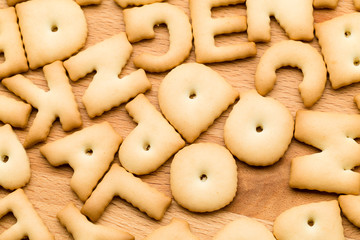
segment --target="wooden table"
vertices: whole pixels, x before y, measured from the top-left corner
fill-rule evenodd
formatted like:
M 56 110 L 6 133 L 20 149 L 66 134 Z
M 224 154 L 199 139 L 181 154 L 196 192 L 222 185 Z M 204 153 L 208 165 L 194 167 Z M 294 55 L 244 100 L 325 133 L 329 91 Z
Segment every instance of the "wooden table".
M 118 197 L 113 200 L 100 219 L 98 223 L 123 229 L 134 235 L 137 239 L 141 239 L 162 225 L 167 225 L 174 216 L 188 221 L 195 235 L 204 240 L 211 239 L 221 227 L 241 215 L 245 215 L 259 220 L 271 229 L 272 223 L 281 212 L 294 206 L 324 200 L 336 199 L 338 195 L 311 191 L 302 191 L 291 189 L 288 184 L 291 159 L 318 151 L 293 139 L 287 152 L 279 162 L 269 167 L 252 167 L 238 161 L 238 192 L 233 202 L 222 210 L 213 213 L 201 214 L 191 213 L 180 207 L 174 200 L 161 221 L 154 221 Z M 71 239 L 71 237 L 60 224 L 56 217 L 57 213 L 70 202 L 74 202 L 79 209 L 83 204 L 71 190 L 69 185 L 73 170 L 68 166 L 52 167 L 40 153 L 38 148 L 43 144 L 39 144 L 27 150 L 31 162 L 32 176 L 30 182 L 24 189 L 35 208 L 56 239 Z M 257 44 L 258 52 L 256 57 L 224 63 L 207 64 L 213 69 L 218 72 L 239 91 L 254 89 L 254 75 L 259 59 L 267 48 L 275 43 L 288 38 L 275 20 L 271 24 L 272 39 L 270 43 Z M 91 46 L 120 32 L 125 31 L 122 10 L 113 0 L 103 0 L 102 5 L 83 7 L 87 19 L 89 34 L 85 48 Z M 122 105 L 94 119 L 89 118 L 81 101 L 81 97 L 94 75 L 90 73 L 87 77 L 77 82 L 71 82 L 81 113 L 84 127 L 107 120 L 124 139 L 136 125 L 129 116 Z M 268 95 L 274 97 L 288 107 L 294 117 L 297 110 L 304 108 L 297 87 L 303 78 L 300 70 L 289 68 L 278 70 L 278 80 L 274 90 Z M 311 109 L 325 111 L 336 111 L 346 113 L 359 113 L 352 98 L 358 93 L 356 84 L 333 91 L 328 81 L 322 97 Z M 135 43 L 132 57 L 122 72 L 121 77 L 136 70 L 132 62 L 133 57 L 145 52 L 160 54 L 165 53 L 168 47 L 168 33 L 166 27 L 162 25 L 156 28 L 156 39 Z M 157 172 L 140 178 L 170 197 L 169 176 L 170 158 Z M 214 142 L 224 146 L 223 127 L 232 107 L 230 107 L 208 130 L 199 137 L 196 142 Z M 351 0 L 340 0 L 336 10 L 314 10 L 315 22 L 321 22 L 343 14 L 355 11 Z M 145 94 L 158 109 L 157 92 L 160 83 L 168 72 L 157 74 L 147 73 L 153 89 Z M 236 14 L 246 15 L 245 5 L 216 8 L 213 12 L 214 17 Z M 246 41 L 246 33 L 221 36 L 216 38 L 216 44 L 220 45 L 231 44 L 238 41 Z M 47 87 L 41 70 L 27 72 L 25 76 L 44 89 Z M 350 239 L 360 239 L 360 230 L 343 218 L 346 237 Z M 50 142 L 67 135 L 56 121 L 46 142 Z M 16 221 L 12 215 L 6 215 L 0 222 L 0 233 Z M 22 142 L 36 114 L 35 110 L 31 113 L 28 128 L 15 130 Z M 167 0 L 171 4 L 177 5 L 189 14 L 188 1 L 180 0 Z M 1 94 L 14 97 L 4 87 L 0 86 Z M 195 62 L 194 50 L 185 62 Z M 0 188 L 0 198 L 6 195 L 10 192 Z M 315 38 L 310 44 L 319 50 L 318 42 Z M 0 7 L 7 7 L 5 0 L 1 0 Z M 117 154 L 113 162 L 119 162 Z

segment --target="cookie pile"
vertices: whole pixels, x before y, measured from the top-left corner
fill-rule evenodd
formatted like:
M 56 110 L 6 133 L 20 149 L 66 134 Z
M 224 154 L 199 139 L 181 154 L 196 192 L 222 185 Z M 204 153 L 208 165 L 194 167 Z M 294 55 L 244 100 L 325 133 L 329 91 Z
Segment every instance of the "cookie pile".
M 62 173 L 61 165 L 69 165 L 73 170 L 72 177 L 66 172 L 71 197 L 64 197 L 56 214 L 58 220 L 75 239 L 134 239 L 131 227 L 111 227 L 98 221 L 106 212 L 114 197 L 119 197 L 130 204 L 146 221 L 168 219 L 145 239 L 198 239 L 187 221 L 171 214 L 174 205 L 181 206 L 178 211 L 201 213 L 217 211 L 236 202 L 245 180 L 240 174 L 242 166 L 260 170 L 281 161 L 296 140 L 314 147 L 321 152 L 313 154 L 297 154 L 292 160 L 287 185 L 294 189 L 313 190 L 335 194 L 324 200 L 290 207 L 276 215 L 272 231 L 252 218 L 240 216 L 212 235 L 216 239 L 345 239 L 340 210 L 355 225 L 360 227 L 359 213 L 360 174 L 353 170 L 360 164 L 360 147 L 356 141 L 360 136 L 360 117 L 356 114 L 315 110 L 321 103 L 328 73 L 332 89 L 337 89 L 359 81 L 360 57 L 357 44 L 360 14 L 355 12 L 319 22 L 314 21 L 314 8 L 336 8 L 334 1 L 288 0 L 236 0 L 228 2 L 209 0 L 190 0 L 187 5 L 189 13 L 174 4 L 157 0 L 116 0 L 111 5 L 122 13 L 124 29 L 89 45 L 92 32 L 85 13 L 104 4 L 101 0 L 47 0 L 9 1 L 9 7 L 0 10 L 0 44 L 4 60 L 0 65 L 0 75 L 5 94 L 0 96 L 0 119 L 4 124 L 0 129 L 0 182 L 3 192 L 0 202 L 0 217 L 12 212 L 17 221 L 0 234 L 1 239 L 55 239 L 51 224 L 42 220 L 41 207 L 35 205 L 26 192 L 42 190 L 32 188 L 31 172 L 33 162 L 28 153 L 36 151 L 50 172 Z M 297 109 L 295 118 L 284 102 L 270 95 L 276 83 L 278 69 L 285 66 L 297 67 L 304 73 L 299 89 L 304 109 Z M 252 74 L 252 85 L 245 90 L 222 76 L 216 69 L 217 65 L 204 63 L 221 63 L 224 68 L 247 61 L 256 56 L 260 58 Z M 155 51 L 141 52 L 138 47 L 144 39 L 156 39 L 157 33 L 153 28 L 165 23 L 169 33 L 167 50 L 160 54 Z M 218 7 L 228 8 L 228 4 L 242 4 L 247 16 L 212 17 L 212 9 Z M 217 35 L 246 32 L 246 38 L 226 46 L 217 44 Z M 270 16 L 274 16 L 288 36 L 280 41 L 271 40 Z M 122 133 L 120 122 L 106 121 L 119 112 L 127 116 L 122 118 L 129 129 L 128 134 Z M 165 171 L 168 178 L 149 185 L 149 178 Z M 213 137 L 206 136 L 221 119 L 221 132 Z M 30 72 L 43 72 L 42 84 L 31 78 Z M 321 52 L 311 42 L 316 37 L 319 41 Z M 157 184 L 169 186 L 170 194 Z M 81 95 L 75 90 L 78 83 L 82 89 Z M 355 96 L 355 102 L 360 106 L 360 96 Z M 81 87 L 85 78 L 88 84 Z M 333 199 L 339 195 L 339 201 Z

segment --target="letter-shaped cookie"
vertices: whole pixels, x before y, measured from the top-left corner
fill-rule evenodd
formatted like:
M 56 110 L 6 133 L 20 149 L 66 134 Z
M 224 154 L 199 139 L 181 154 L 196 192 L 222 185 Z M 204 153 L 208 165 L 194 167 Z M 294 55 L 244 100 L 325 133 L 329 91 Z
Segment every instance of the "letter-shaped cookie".
M 228 1 L 220 0 L 190 0 L 190 6 L 194 38 L 196 61 L 200 63 L 207 63 L 229 61 L 237 59 L 240 59 L 256 55 L 256 47 L 254 42 L 244 42 L 226 46 L 216 46 L 215 43 L 214 36 L 222 34 L 226 34 L 247 31 L 246 16 L 233 16 L 221 18 L 212 18 L 211 13 L 211 9 L 214 7 L 226 6 L 230 4 L 244 3 L 244 0 L 234 0 Z
M 274 234 L 277 240 L 299 240 L 310 239 L 343 240 L 345 239 L 343 231 L 342 220 L 340 213 L 340 209 L 336 200 L 331 201 L 327 201 L 297 206 L 287 210 L 280 214 L 276 219 L 274 223 Z
M 353 168 L 360 165 L 360 145 L 353 139 L 360 138 L 360 115 L 356 114 L 352 115 L 339 113 L 309 111 L 301 110 L 297 112 L 295 126 L 295 138 L 300 141 L 319 149 L 323 152 L 297 157 L 292 160 L 290 176 L 290 186 L 294 188 L 333 192 L 340 194 L 360 194 L 360 174 L 352 171 Z
M 226 148 L 214 143 L 196 143 L 188 146 L 179 151 L 174 157 L 171 165 L 170 174 L 170 182 L 172 194 L 177 203 L 188 210 L 196 212 L 210 212 L 215 211 L 224 207 L 230 203 L 236 195 L 237 187 L 237 166 L 235 160 L 230 152 Z
M 31 105 L 25 103 L 2 95 L 0 95 L 0 119 L 3 123 L 7 123 L 15 127 L 23 128 L 26 127 L 28 120 L 30 114 L 32 109 Z
M 128 171 L 134 174 L 139 175 L 151 173 L 157 169 L 175 153 L 185 145 L 184 141 L 176 131 L 148 100 L 143 94 L 139 94 L 136 98 L 126 105 L 126 109 L 128 112 L 139 125 L 126 137 L 119 150 L 119 158 L 122 166 Z
M 0 36 L 1 41 L 0 44 L 0 52 L 4 54 L 5 61 L 0 64 L 0 78 L 7 77 L 14 74 L 27 71 L 28 69 L 27 61 L 24 50 L 19 28 L 17 22 L 17 17 L 15 12 L 15 8 L 9 7 L 10 8 L 0 9 L 0 27 L 1 31 Z
M 60 122 L 64 131 L 69 131 L 82 125 L 81 116 L 77 104 L 64 68 L 61 61 L 57 61 L 48 65 L 43 68 L 44 74 L 48 84 L 49 91 L 44 91 L 22 75 L 17 75 L 10 78 L 3 79 L 2 83 L 11 91 L 32 105 L 35 108 L 39 110 L 25 140 L 24 145 L 27 148 L 39 142 L 46 140 L 53 122 L 59 117 Z
M 170 223 L 170 224 L 161 227 L 157 229 L 145 238 L 143 239 L 146 240 L 157 240 L 161 239 L 172 240 L 179 240 L 177 239 L 186 240 L 200 240 L 191 232 L 189 224 L 185 221 L 181 219 L 173 218 Z
M 314 21 L 313 14 L 313 0 L 270 0 L 246 0 L 247 14 L 247 22 L 248 26 L 247 31 L 249 41 L 262 42 L 269 42 L 271 37 L 270 32 L 270 16 L 274 16 L 291 40 L 300 40 L 311 41 L 314 36 L 313 32 L 314 28 L 313 25 Z
M 360 25 L 358 24 L 360 20 L 360 13 L 356 12 L 357 13 L 346 14 L 327 21 L 315 24 L 315 32 L 319 42 L 329 74 L 329 79 L 333 88 L 336 89 L 360 81 L 360 47 L 358 43 L 360 40 Z
M 171 71 L 163 80 L 160 85 L 158 94 L 160 109 L 164 115 L 174 127 L 185 139 L 189 143 L 195 141 L 197 137 L 211 125 L 217 117 L 218 117 L 238 98 L 239 94 L 229 83 L 216 72 L 204 65 L 196 63 L 187 63 L 179 66 Z
M 113 197 L 118 196 L 130 203 L 141 211 L 146 213 L 150 217 L 160 221 L 171 202 L 171 199 L 165 195 L 133 175 L 117 164 L 113 164 L 109 171 L 98 185 L 90 197 L 85 203 L 81 211 L 84 214 L 89 217 L 93 222 L 98 220 L 108 204 L 112 201 Z
M 85 50 L 65 61 L 64 65 L 68 72 L 71 80 L 76 81 L 90 73 L 96 71 L 93 80 L 90 84 L 83 97 L 83 101 L 88 114 L 91 118 L 98 116 L 114 107 L 118 106 L 139 94 L 144 92 L 151 88 L 151 84 L 147 78 L 144 71 L 140 69 L 119 80 L 119 75 L 129 58 L 132 51 L 132 47 L 126 37 L 125 33 L 120 33 L 93 46 Z
M 297 41 L 287 40 L 275 44 L 268 49 L 261 58 L 256 70 L 255 81 L 255 85 L 257 90 L 261 95 L 265 95 L 272 90 L 276 80 L 276 69 L 286 66 L 298 67 L 302 70 L 304 77 L 302 82 L 299 86 L 299 91 L 305 106 L 310 107 L 317 101 L 320 99 L 325 87 L 327 76 L 327 72 L 325 64 L 321 55 L 317 50 L 308 44 Z
M 158 56 L 147 53 L 142 54 L 134 58 L 134 64 L 138 67 L 150 72 L 162 72 L 173 68 L 181 63 L 189 56 L 192 46 L 192 34 L 190 22 L 186 14 L 179 8 L 173 5 L 166 3 L 156 3 L 148 5 L 123 10 L 127 36 L 130 42 L 136 42 L 145 39 L 150 39 L 154 38 L 155 34 L 153 27 L 164 22 L 167 26 L 169 33 L 170 43 L 169 50 L 164 55 Z
M 79 5 L 72 0 L 31 0 L 16 5 L 16 12 L 19 19 L 19 24 L 28 61 L 31 69 L 35 69 L 55 61 L 67 58 L 84 46 L 87 36 L 87 24 L 84 14 Z
M 45 225 L 39 216 L 30 202 L 22 189 L 19 189 L 9 194 L 0 200 L 0 218 L 6 215 L 7 213 L 12 212 L 15 217 L 17 221 L 14 225 L 0 234 L 0 239 L 22 239 L 27 236 L 29 239 L 44 240 L 53 240 L 54 238 Z
M 136 6 L 149 4 L 159 2 L 165 1 L 163 0 L 115 0 L 116 3 L 123 8 L 130 6 Z
M 266 240 L 275 240 L 273 235 L 264 225 L 257 221 L 253 219 L 243 216 L 240 217 L 240 218 L 233 221 L 228 224 L 216 234 L 213 240 L 253 240 L 257 239 Z
M 57 217 L 62 225 L 70 232 L 75 240 L 85 240 L 83 239 L 92 240 L 106 239 L 109 240 L 132 240 L 135 238 L 128 233 L 117 229 L 95 224 L 87 220 L 85 216 L 81 214 L 79 210 L 75 206 L 72 202 L 65 207 L 65 208 L 58 212 Z
M 11 190 L 25 186 L 29 182 L 31 174 L 30 165 L 28 157 L 25 150 L 15 134 L 12 129 L 10 125 L 5 125 L 0 128 L 0 186 Z
M 294 120 L 289 110 L 279 102 L 273 98 L 261 96 L 254 90 L 241 94 L 240 100 L 234 107 L 225 123 L 224 130 L 224 138 L 227 148 L 240 160 L 245 162 L 250 165 L 259 166 L 267 166 L 273 164 L 283 156 L 292 140 L 294 127 Z
M 40 148 L 41 152 L 50 163 L 52 166 L 59 166 L 65 164 L 69 164 L 74 170 L 74 174 L 71 180 L 71 187 L 75 193 L 79 196 L 80 200 L 84 201 L 88 198 L 100 179 L 109 168 L 110 164 L 113 160 L 115 154 L 118 149 L 122 139 L 114 130 L 109 123 L 104 122 L 81 130 L 56 141 L 48 143 Z
M 338 199 L 342 212 L 351 223 L 360 228 L 360 196 L 350 195 L 340 195 Z

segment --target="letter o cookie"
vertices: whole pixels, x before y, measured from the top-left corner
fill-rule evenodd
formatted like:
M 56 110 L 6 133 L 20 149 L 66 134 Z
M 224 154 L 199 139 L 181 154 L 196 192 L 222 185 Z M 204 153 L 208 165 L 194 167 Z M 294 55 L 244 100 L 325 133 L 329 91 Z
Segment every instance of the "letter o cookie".
M 237 168 L 236 163 L 232 155 L 225 147 L 212 143 L 198 143 L 185 147 L 176 154 L 171 165 L 170 176 L 170 181 L 172 194 L 177 203 L 188 210 L 195 212 L 209 212 L 217 210 L 224 207 L 230 203 L 236 195 L 237 187 Z
M 227 148 L 240 160 L 245 162 L 250 165 L 257 166 L 267 166 L 273 164 L 280 159 L 287 149 L 293 136 L 294 122 L 292 115 L 287 108 L 275 99 L 268 97 L 263 97 L 254 90 L 242 94 L 239 102 L 235 105 L 226 122 L 224 128 L 224 138 Z

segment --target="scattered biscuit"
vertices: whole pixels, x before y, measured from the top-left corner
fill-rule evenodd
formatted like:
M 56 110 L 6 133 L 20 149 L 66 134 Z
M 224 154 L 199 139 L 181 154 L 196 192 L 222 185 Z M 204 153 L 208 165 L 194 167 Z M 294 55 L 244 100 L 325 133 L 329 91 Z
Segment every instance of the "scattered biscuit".
M 276 81 L 276 69 L 286 66 L 298 67 L 302 70 L 304 77 L 302 82 L 299 86 L 299 91 L 305 106 L 310 107 L 320 99 L 325 88 L 327 77 L 327 72 L 325 64 L 321 55 L 317 50 L 310 45 L 299 41 L 287 40 L 275 44 L 268 49 L 261 58 L 256 70 L 255 79 L 255 85 L 257 90 L 261 95 L 265 95 L 273 89 Z
M 189 224 L 184 220 L 175 218 L 173 218 L 170 223 L 170 224 L 161 227 L 157 229 L 144 239 L 145 240 L 157 240 L 161 239 L 172 240 L 200 240 L 191 232 Z
M 140 69 L 123 78 L 119 79 L 119 75 L 126 64 L 132 52 L 132 47 L 128 41 L 125 33 L 120 33 L 93 46 L 88 48 L 76 55 L 65 61 L 64 65 L 68 72 L 71 80 L 76 81 L 90 73 L 96 71 L 93 80 L 84 94 L 83 99 L 88 115 L 92 118 L 96 116 L 100 116 L 104 112 L 116 107 L 134 97 L 138 94 L 146 91 L 151 88 L 151 83 L 147 78 L 144 70 Z
M 0 35 L 1 39 L 0 46 L 0 51 L 3 55 L 5 60 L 0 65 L 0 78 L 8 77 L 14 74 L 24 72 L 28 70 L 28 66 L 27 61 L 25 54 L 18 24 L 17 23 L 17 18 L 15 8 L 9 7 L 10 8 L 0 9 L 0 27 L 1 31 Z
M 155 37 L 154 26 L 162 23 L 166 23 L 169 33 L 169 38 L 170 44 L 168 52 L 160 56 L 145 53 L 135 57 L 133 61 L 136 67 L 142 68 L 147 71 L 152 72 L 161 72 L 169 70 L 180 64 L 189 56 L 192 46 L 192 36 L 191 25 L 188 17 L 179 7 L 166 3 L 156 3 L 148 5 L 123 10 L 126 31 L 129 41 L 133 43 L 145 39 L 151 39 Z
M 245 162 L 250 165 L 259 166 L 267 166 L 275 163 L 283 156 L 292 140 L 294 127 L 294 120 L 289 110 L 283 105 L 275 99 L 268 97 L 263 97 L 254 90 L 240 94 L 240 100 L 233 108 L 224 126 L 224 138 L 227 148 L 240 160 Z
M 186 147 L 181 150 L 175 155 L 171 165 L 170 174 L 170 183 L 172 195 L 178 204 L 187 209 L 194 212 L 210 212 L 215 211 L 224 207 L 230 203 L 236 195 L 237 187 L 237 166 L 235 160 L 230 152 L 225 147 L 212 143 L 197 143 Z
M 85 203 L 81 211 L 81 212 L 87 216 L 93 221 L 97 221 L 100 217 L 108 204 L 110 203 L 114 196 L 118 196 L 130 203 L 141 211 L 146 213 L 150 217 L 158 220 L 162 219 L 163 216 L 171 203 L 171 199 L 141 180 L 140 178 L 136 177 L 117 164 L 113 164 L 109 171 L 98 185 L 90 197 Z
M 338 199 L 339 204 L 342 212 L 349 221 L 356 226 L 360 228 L 360 197 L 358 194 L 357 196 L 353 195 L 340 195 Z
M 0 239 L 24 239 L 26 236 L 28 239 L 49 240 L 54 240 L 54 236 L 50 233 L 48 229 L 39 216 L 30 202 L 22 189 L 19 189 L 9 194 L 0 200 L 0 218 L 6 215 L 7 213 L 12 212 L 17 221 L 14 225 L 0 234 Z
M 313 4 L 314 8 L 320 9 L 318 8 L 326 8 L 335 9 L 337 7 L 338 1 L 339 0 L 313 0 Z M 353 0 L 355 1 L 357 0 Z
M 25 140 L 24 145 L 27 148 L 32 146 L 39 142 L 46 140 L 53 122 L 59 117 L 63 130 L 69 131 L 82 125 L 81 116 L 77 104 L 64 68 L 62 62 L 57 61 L 42 68 L 49 87 L 49 91 L 44 91 L 22 75 L 16 75 L 9 78 L 3 79 L 2 83 L 11 91 L 32 105 L 34 108 L 38 109 L 38 112 Z M 61 105 L 59 100 L 59 99 L 61 99 Z
M 241 217 L 229 223 L 222 229 L 216 234 L 213 240 L 257 240 L 255 239 L 262 240 L 275 240 L 273 235 L 264 225 L 259 222 L 255 220 L 245 216 L 241 216 Z
M 142 93 L 133 100 L 125 106 L 125 107 L 129 114 L 139 125 L 126 137 L 119 150 L 119 157 L 121 165 L 130 172 L 137 175 L 147 174 L 156 170 L 174 154 L 180 149 L 185 146 L 185 142 L 175 130 L 147 99 Z
M 262 42 L 269 42 L 271 38 L 270 27 L 270 16 L 274 16 L 291 40 L 301 40 L 310 41 L 314 38 L 313 30 L 314 32 L 313 4 L 313 0 L 274 0 L 270 1 L 266 0 L 246 0 L 247 14 L 247 22 L 248 26 L 247 31 L 249 41 Z
M 113 228 L 95 224 L 87 220 L 87 218 L 83 215 L 80 212 L 73 203 L 69 203 L 65 208 L 58 212 L 57 217 L 62 225 L 66 228 L 68 232 L 72 234 L 74 240 L 97 240 L 101 239 L 114 240 L 133 240 L 134 238 L 132 235 L 126 232 Z
M 207 130 L 210 125 L 238 98 L 239 94 L 227 81 L 209 67 L 196 63 L 188 63 L 181 65 L 169 72 L 165 78 L 161 82 L 158 93 L 159 104 L 161 110 L 164 115 L 180 134 L 184 137 L 186 141 L 190 143 L 196 140 L 203 131 Z
M 0 185 L 4 188 L 12 190 L 23 187 L 29 182 L 31 174 L 29 159 L 25 150 L 9 124 L 0 127 Z
M 313 239 L 324 240 L 322 239 L 331 240 L 345 240 L 342 223 L 342 219 L 340 213 L 340 209 L 336 200 L 331 201 L 327 201 L 302 205 L 291 208 L 280 214 L 276 219 L 274 223 L 274 234 L 277 240 L 296 240 Z
M 251 42 L 243 42 L 227 46 L 216 46 L 214 36 L 222 34 L 227 34 L 246 31 L 247 27 L 246 16 L 234 16 L 214 19 L 211 15 L 211 9 L 214 7 L 226 6 L 232 4 L 242 3 L 246 1 L 242 0 L 223 1 L 211 0 L 190 0 L 190 7 L 194 39 L 196 61 L 200 63 L 207 63 L 228 61 L 255 56 L 257 51 L 255 43 Z
M 31 112 L 32 108 L 31 105 L 25 103 L 2 95 L 0 95 L 0 119 L 3 123 L 12 125 L 14 127 L 25 128 L 28 122 L 29 116 Z
M 65 164 L 69 164 L 74 170 L 74 174 L 71 180 L 71 187 L 75 193 L 79 196 L 80 200 L 85 201 L 90 196 L 92 191 L 96 186 L 98 182 L 109 168 L 110 165 L 122 141 L 122 139 L 115 131 L 109 123 L 104 122 L 83 129 L 56 141 L 46 144 L 40 148 L 41 154 L 54 166 L 59 166 Z
M 360 20 L 360 13 L 356 12 L 357 13 L 346 14 L 327 21 L 315 24 L 315 33 L 319 41 L 319 44 L 325 60 L 329 74 L 329 79 L 333 88 L 336 89 L 360 81 L 360 72 L 359 68 L 360 60 L 360 47 L 358 43 L 360 40 L 360 25 L 358 24 Z
M 72 0 L 31 0 L 16 5 L 16 12 L 19 20 L 19 24 L 28 61 L 31 69 L 35 69 L 58 60 L 66 59 L 83 47 L 87 37 L 87 23 L 83 12 L 79 5 Z
M 292 160 L 290 175 L 290 186 L 294 188 L 333 192 L 340 194 L 360 194 L 360 174 L 353 171 L 353 168 L 360 165 L 360 145 L 353 139 L 360 138 L 360 115 L 329 112 L 321 112 L 305 110 L 299 110 L 296 115 L 295 128 L 295 138 L 302 142 L 317 148 L 322 152 L 309 155 L 297 157 Z
M 114 0 L 117 4 L 123 8 L 130 6 L 137 6 L 149 4 L 159 2 L 165 1 L 163 0 Z

